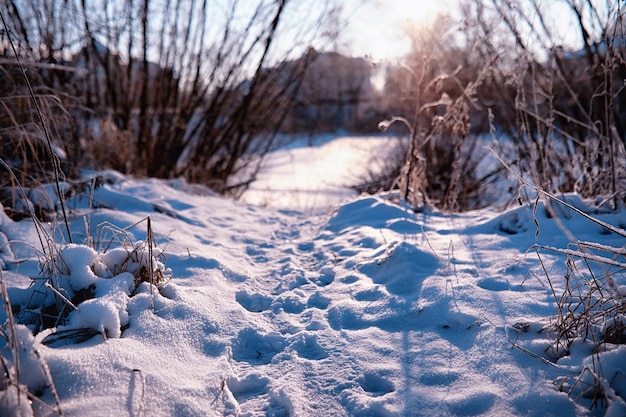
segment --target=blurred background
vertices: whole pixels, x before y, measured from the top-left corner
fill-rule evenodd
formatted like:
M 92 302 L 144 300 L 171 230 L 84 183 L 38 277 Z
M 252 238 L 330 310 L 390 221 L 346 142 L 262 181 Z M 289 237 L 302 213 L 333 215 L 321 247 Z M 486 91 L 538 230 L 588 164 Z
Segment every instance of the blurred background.
M 383 0 L 93 0 L 0 0 L 2 23 L 0 30 L 0 156 L 14 175 L 0 174 L 1 202 L 18 217 L 15 188 L 18 181 L 28 193 L 52 178 L 51 172 L 60 168 L 67 183 L 65 193 L 78 192 L 84 185 L 86 170 L 112 169 L 140 177 L 179 178 L 206 185 L 215 191 L 239 199 L 262 175 L 268 155 L 291 146 L 317 146 L 333 137 L 392 138 L 384 147 L 370 146 L 376 159 L 347 184 L 357 192 L 395 191 L 399 197 L 416 208 L 429 206 L 453 212 L 518 201 L 517 187 L 496 156 L 541 188 L 554 193 L 574 192 L 614 206 L 624 202 L 626 178 L 624 145 L 626 141 L 626 64 L 624 50 L 624 2 L 617 0 L 590 1 L 494 0 L 403 1 Z

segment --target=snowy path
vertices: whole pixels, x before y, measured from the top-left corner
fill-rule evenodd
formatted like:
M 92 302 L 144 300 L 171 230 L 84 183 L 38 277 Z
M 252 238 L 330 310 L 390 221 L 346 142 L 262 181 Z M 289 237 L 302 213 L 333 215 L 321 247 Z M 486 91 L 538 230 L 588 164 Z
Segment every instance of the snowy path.
M 173 282 L 155 300 L 151 311 L 148 292 L 134 296 L 129 303 L 130 324 L 120 339 L 103 342 L 96 337 L 89 342 L 67 348 L 45 348 L 45 355 L 55 376 L 68 415 L 83 415 L 85 408 L 110 411 L 108 415 L 120 415 L 139 404 L 138 387 L 143 383 L 146 397 L 142 402 L 146 415 L 205 416 L 208 409 L 215 415 L 267 416 L 458 415 L 551 415 L 557 410 L 573 414 L 581 411 L 550 384 L 561 372 L 511 347 L 504 327 L 554 314 L 546 291 L 535 281 L 527 279 L 528 267 L 519 248 L 535 230 L 513 236 L 498 230 L 503 219 L 489 220 L 490 212 L 448 217 L 437 213 L 415 214 L 379 198 L 356 199 L 329 216 L 314 217 L 251 207 L 210 196 L 191 196 L 162 184 L 127 183 L 121 192 L 177 210 L 177 218 L 152 212 L 154 229 L 172 240 L 167 246 L 168 266 L 174 270 Z M 118 214 L 118 223 L 145 216 L 145 204 L 129 202 L 125 206 L 126 218 Z M 120 197 L 102 192 L 100 202 Z M 111 398 L 126 398 L 112 404 Z M 152 194 L 157 189 L 165 198 Z
M 350 186 L 357 184 L 367 177 L 368 173 L 379 171 L 385 160 L 384 156 L 388 155 L 394 151 L 399 139 L 388 136 L 370 136 L 366 137 L 352 136 L 336 137 L 331 135 L 316 138 L 312 146 L 308 146 L 307 140 L 302 139 L 293 143 L 288 147 L 274 152 L 267 156 L 262 170 L 255 181 L 242 197 L 242 201 L 252 204 L 282 209 L 288 209 L 306 212 L 324 212 L 330 207 L 338 205 L 358 194 Z
M 545 357 L 546 335 L 539 332 L 556 308 L 536 255 L 525 253 L 536 242 L 564 248 L 568 241 L 552 219 L 539 207 L 540 234 L 537 240 L 531 205 L 500 213 L 489 210 L 453 215 L 434 212 L 414 213 L 381 197 L 357 197 L 329 213 L 314 215 L 236 203 L 177 180 L 134 180 L 115 175 L 94 193 L 95 210 L 89 212 L 91 224 L 122 228 L 138 223 L 127 231 L 129 240 L 146 240 L 145 217 L 151 215 L 152 225 L 172 271 L 172 281 L 159 292 L 143 284 L 135 291 L 123 290 L 123 277 L 91 277 L 99 283 L 96 299 L 84 301 L 69 317 L 69 326 L 86 326 L 101 333 L 86 342 L 44 346 L 27 338 L 50 367 L 65 416 L 412 416 L 513 415 L 536 416 L 591 415 L 586 408 L 556 389 L 555 382 L 564 376 L 576 376 L 581 370 L 581 356 L 563 359 L 555 366 L 530 355 Z M 38 274 L 35 258 L 4 271 L 12 301 L 29 298 L 28 277 Z M 598 241 L 619 247 L 624 242 L 573 216 L 564 215 L 562 220 L 581 240 Z M 0 231 L 12 240 L 36 241 L 31 222 L 3 222 Z M 22 362 L 26 378 L 48 403 L 54 402 L 36 374 L 28 375 L 28 361 Z M 542 259 L 555 278 L 563 275 L 563 262 L 546 253 Z M 626 223 L 625 212 L 602 214 L 602 220 L 623 228 Z M 71 224 L 77 242 L 84 238 L 85 219 L 76 215 Z M 69 263 L 93 274 L 93 265 L 74 257 Z M 85 250 L 73 247 L 67 253 L 86 254 Z M 85 202 L 72 202 L 78 214 Z M 36 415 L 47 415 L 42 407 Z

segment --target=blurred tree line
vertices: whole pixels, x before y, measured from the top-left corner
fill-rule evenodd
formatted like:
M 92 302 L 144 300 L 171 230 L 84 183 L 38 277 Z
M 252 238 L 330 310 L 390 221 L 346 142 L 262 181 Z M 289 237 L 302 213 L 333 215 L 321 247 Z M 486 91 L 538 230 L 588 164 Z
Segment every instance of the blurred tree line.
M 313 41 L 320 41 L 340 11 L 332 1 L 255 0 L 251 1 L 173 0 L 68 1 L 64 0 L 0 0 L 0 8 L 6 25 L 0 28 L 0 154 L 11 165 L 21 183 L 28 187 L 44 178 L 50 167 L 42 132 L 13 48 L 19 56 L 50 129 L 54 147 L 68 176 L 76 175 L 83 167 L 112 168 L 132 175 L 162 177 L 184 177 L 191 181 L 205 183 L 219 192 L 235 194 L 254 178 L 260 157 L 277 146 L 276 138 L 288 110 L 293 106 L 307 68 L 314 56 L 306 50 Z M 2 187 L 13 186 L 8 175 L 2 175 Z
M 383 170 L 355 187 L 368 192 L 395 188 L 415 208 L 431 204 L 450 211 L 491 205 L 503 192 L 495 186 L 507 175 L 500 164 L 485 164 L 487 143 L 519 172 L 550 193 L 576 191 L 587 197 L 603 196 L 615 204 L 625 199 L 626 67 L 624 48 L 624 4 L 618 0 L 593 1 L 565 0 L 558 4 L 536 0 L 461 0 L 459 15 L 442 16 L 429 26 L 410 28 L 412 52 L 399 63 L 374 66 L 369 60 L 316 50 L 309 45 L 320 36 L 333 36 L 341 26 L 340 9 L 333 1 L 257 0 L 253 1 L 169 0 L 71 1 L 63 0 L 0 0 L 7 27 L 0 28 L 0 154 L 11 164 L 24 186 L 41 179 L 50 169 L 42 133 L 9 41 L 13 40 L 50 127 L 65 172 L 71 176 L 84 167 L 113 168 L 132 175 L 185 178 L 208 185 L 219 192 L 237 195 L 256 177 L 263 156 L 280 144 L 281 133 L 310 135 L 340 129 L 364 133 L 376 132 L 378 125 L 408 139 Z M 578 42 L 565 42 L 551 19 L 557 19 L 578 34 Z M 380 91 L 372 86 L 372 74 L 383 71 L 384 87 Z M 7 175 L 0 186 L 12 186 Z

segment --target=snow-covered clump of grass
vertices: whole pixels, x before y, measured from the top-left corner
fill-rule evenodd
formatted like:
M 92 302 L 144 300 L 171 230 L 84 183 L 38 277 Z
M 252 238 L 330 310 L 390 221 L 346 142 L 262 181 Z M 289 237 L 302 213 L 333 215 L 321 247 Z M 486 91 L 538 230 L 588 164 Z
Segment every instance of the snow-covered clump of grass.
M 127 229 L 120 229 L 106 222 L 98 226 L 96 235 L 99 239 L 96 245 L 92 237 L 87 238 L 85 244 L 55 244 L 52 237 L 43 231 L 42 248 L 33 252 L 39 254 L 39 272 L 27 288 L 15 287 L 7 288 L 0 274 L 0 281 L 6 319 L 1 335 L 8 341 L 0 353 L 4 370 L 0 382 L 0 410 L 10 410 L 8 415 L 32 416 L 31 398 L 37 400 L 47 409 L 51 409 L 62 415 L 53 382 L 46 365 L 38 353 L 41 345 L 60 346 L 84 342 L 99 334 L 103 339 L 119 338 L 129 322 L 127 309 L 130 298 L 139 293 L 151 294 L 162 289 L 171 279 L 171 270 L 165 267 L 165 252 L 157 245 L 151 227 L 151 219 L 147 217 L 128 228 L 147 223 L 146 240 L 132 241 Z M 3 213 L 0 224 L 0 264 L 2 268 L 20 263 L 11 250 L 11 242 L 2 231 L 14 228 L 16 224 Z M 51 390 L 56 403 L 56 408 L 48 405 L 37 398 L 47 389 Z M 34 217 L 33 224 L 42 226 Z
M 47 329 L 46 337 L 42 339 L 44 344 L 57 343 L 66 338 L 84 340 L 98 334 L 105 338 L 119 338 L 124 328 L 128 323 L 126 308 L 129 299 L 141 284 L 145 282 L 158 288 L 163 287 L 171 276 L 171 271 L 165 267 L 165 257 L 163 252 L 154 241 L 148 218 L 148 241 L 131 242 L 127 236 L 119 246 L 111 248 L 112 242 L 107 243 L 100 252 L 87 245 L 72 244 L 64 245 L 52 256 L 43 259 L 40 275 L 33 279 L 33 283 L 28 289 L 14 289 L 9 294 L 18 322 L 28 325 L 35 334 Z M 107 229 L 116 230 L 108 224 Z M 116 234 L 122 234 L 120 229 Z

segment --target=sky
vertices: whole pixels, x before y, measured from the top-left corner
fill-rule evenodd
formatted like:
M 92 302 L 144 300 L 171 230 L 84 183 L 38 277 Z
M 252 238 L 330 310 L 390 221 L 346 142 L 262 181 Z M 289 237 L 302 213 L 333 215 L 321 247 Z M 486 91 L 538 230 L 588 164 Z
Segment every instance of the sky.
M 398 60 L 410 52 L 411 43 L 406 29 L 413 25 L 428 25 L 440 14 L 455 14 L 457 10 L 458 0 L 343 0 L 344 15 L 347 21 L 342 34 L 339 47 L 350 55 L 368 57 L 374 62 Z M 543 16 L 555 43 L 579 49 L 581 44 L 580 32 L 571 9 L 562 2 L 548 1 L 539 3 Z M 600 11 L 598 17 L 605 25 L 607 4 L 601 1 L 592 1 L 591 4 Z M 540 27 L 537 14 L 531 11 L 527 15 Z M 613 8 L 618 7 L 619 1 L 611 0 L 607 3 Z M 587 21 L 588 28 L 597 28 L 596 22 Z M 590 15 L 588 8 L 584 8 L 583 13 L 587 20 Z M 592 36 L 598 36 L 597 30 Z
M 369 56 L 374 62 L 384 60 L 395 59 L 404 55 L 410 50 L 410 41 L 406 33 L 407 25 L 414 25 L 427 24 L 435 18 L 437 14 L 444 13 L 452 8 L 455 0 L 345 0 L 344 8 L 348 23 L 343 34 L 343 42 L 348 45 L 348 49 L 354 56 Z

